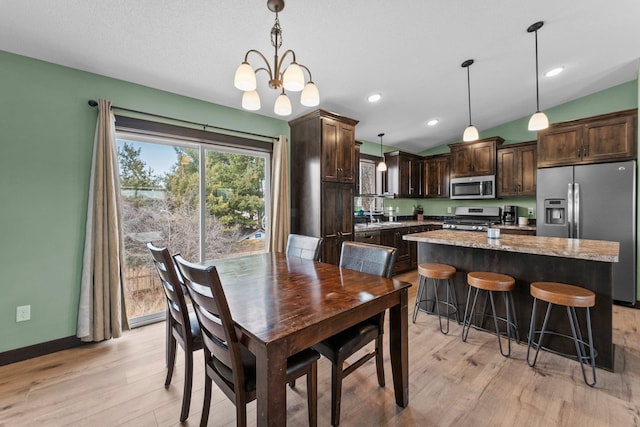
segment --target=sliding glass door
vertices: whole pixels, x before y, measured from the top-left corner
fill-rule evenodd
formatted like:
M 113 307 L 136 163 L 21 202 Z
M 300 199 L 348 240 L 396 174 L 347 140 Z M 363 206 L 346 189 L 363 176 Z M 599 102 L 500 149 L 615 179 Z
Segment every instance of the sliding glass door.
M 165 246 L 173 253 L 180 252 L 186 259 L 198 262 L 216 258 L 236 256 L 266 251 L 265 213 L 268 209 L 269 169 L 269 153 L 237 148 L 118 132 L 118 145 L 123 213 L 123 228 L 125 240 L 126 284 L 125 296 L 128 316 L 132 325 L 147 323 L 164 316 L 165 298 L 156 273 L 151 263 L 146 243 L 151 242 L 158 246 Z

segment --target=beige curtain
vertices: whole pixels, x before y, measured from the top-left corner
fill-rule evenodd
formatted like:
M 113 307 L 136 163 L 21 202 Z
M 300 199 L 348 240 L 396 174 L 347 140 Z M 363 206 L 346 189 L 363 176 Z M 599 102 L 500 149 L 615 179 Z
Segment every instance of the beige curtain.
M 269 231 L 269 252 L 285 252 L 287 241 L 290 230 L 290 213 L 289 184 L 287 148 L 286 137 L 282 135 L 274 143 L 273 153 L 272 157 L 271 198 L 270 226 Z
M 95 135 L 89 193 L 80 300 L 76 335 L 84 341 L 100 341 L 121 335 L 122 331 L 128 329 L 122 290 L 124 286 L 124 252 L 121 222 L 119 174 L 115 133 L 115 119 L 111 111 L 111 104 L 108 100 L 98 99 L 98 117 Z

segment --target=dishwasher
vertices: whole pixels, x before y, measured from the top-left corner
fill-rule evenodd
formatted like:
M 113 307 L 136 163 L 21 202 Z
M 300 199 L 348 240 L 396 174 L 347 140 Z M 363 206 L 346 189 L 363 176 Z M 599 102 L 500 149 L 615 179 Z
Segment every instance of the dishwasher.
M 381 240 L 380 239 L 380 233 L 379 229 L 374 231 L 359 231 L 355 233 L 355 241 L 358 242 L 380 245 Z

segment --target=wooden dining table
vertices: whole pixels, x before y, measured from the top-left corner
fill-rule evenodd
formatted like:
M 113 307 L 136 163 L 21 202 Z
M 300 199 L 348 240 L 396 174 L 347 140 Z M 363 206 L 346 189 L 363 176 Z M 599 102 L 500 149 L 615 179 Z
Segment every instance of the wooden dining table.
M 287 357 L 319 342 L 384 310 L 389 309 L 389 349 L 396 403 L 400 407 L 408 406 L 408 289 L 412 284 L 400 280 L 384 278 L 324 263 L 289 257 L 281 253 L 264 253 L 235 258 L 221 259 L 205 263 L 216 267 L 241 341 L 256 357 L 257 371 L 257 426 L 286 426 L 286 385 L 285 378 Z

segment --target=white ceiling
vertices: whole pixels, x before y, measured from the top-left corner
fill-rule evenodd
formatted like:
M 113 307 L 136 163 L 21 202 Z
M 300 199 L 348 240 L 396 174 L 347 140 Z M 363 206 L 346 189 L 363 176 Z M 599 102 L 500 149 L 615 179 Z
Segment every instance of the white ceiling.
M 440 0 L 383 1 L 379 0 L 333 0 L 313 1 L 289 0 L 280 16 L 285 49 L 294 49 L 298 62 L 310 67 L 322 100 L 319 107 L 360 120 L 355 137 L 379 143 L 377 134 L 385 131 L 384 143 L 413 153 L 459 139 L 468 122 L 466 74 L 460 63 L 472 57 L 476 63 L 470 68 L 473 122 L 481 131 L 535 112 L 535 74 L 534 35 L 526 32 L 527 26 L 541 19 L 546 25 L 538 32 L 540 73 L 560 65 L 567 69 L 555 78 L 540 77 L 540 101 L 542 110 L 636 78 L 640 46 L 640 0 Z M 241 93 L 232 86 L 234 72 L 249 48 L 258 49 L 271 59 L 273 55 L 269 34 L 275 15 L 267 9 L 266 0 L 112 0 L 106 1 L 66 0 L 46 1 L 0 0 L 0 49 L 240 109 Z M 257 78 L 263 107 L 258 113 L 275 117 L 272 108 L 277 92 L 267 88 L 265 76 Z M 299 94 L 291 94 L 294 118 L 312 109 L 299 105 Z M 384 98 L 376 104 L 368 104 L 365 97 L 379 91 Z M 441 121 L 437 126 L 427 127 L 424 122 L 434 117 Z

